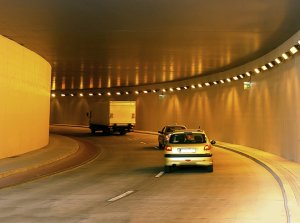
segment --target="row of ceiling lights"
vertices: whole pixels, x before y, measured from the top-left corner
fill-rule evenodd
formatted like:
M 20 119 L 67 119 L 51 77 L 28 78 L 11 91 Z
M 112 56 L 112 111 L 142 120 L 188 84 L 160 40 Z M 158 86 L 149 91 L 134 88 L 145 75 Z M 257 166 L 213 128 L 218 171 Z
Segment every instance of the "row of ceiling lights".
M 136 95 L 140 94 L 155 93 L 159 92 L 161 93 L 177 91 L 191 89 L 206 87 L 212 86 L 214 85 L 228 83 L 228 82 L 240 80 L 246 77 L 250 77 L 253 75 L 258 74 L 262 72 L 272 68 L 277 65 L 281 64 L 284 61 L 288 59 L 295 54 L 300 50 L 300 39 L 297 44 L 290 48 L 290 50 L 284 53 L 280 56 L 271 61 L 266 64 L 252 70 L 236 76 L 230 77 L 225 79 L 217 80 L 212 82 L 208 82 L 196 84 L 193 84 L 189 86 L 183 86 L 183 87 L 156 89 L 151 90 L 149 89 L 144 90 L 128 91 L 124 91 L 110 92 L 110 91 L 95 93 L 91 92 L 86 94 L 82 93 L 77 94 L 75 93 L 61 93 L 60 95 L 61 97 L 70 96 L 78 96 L 82 97 L 86 95 L 91 96 L 101 96 L 105 95 L 109 96 L 114 95 L 125 95 L 136 94 Z M 56 93 L 52 93 L 51 95 L 52 97 L 56 97 Z

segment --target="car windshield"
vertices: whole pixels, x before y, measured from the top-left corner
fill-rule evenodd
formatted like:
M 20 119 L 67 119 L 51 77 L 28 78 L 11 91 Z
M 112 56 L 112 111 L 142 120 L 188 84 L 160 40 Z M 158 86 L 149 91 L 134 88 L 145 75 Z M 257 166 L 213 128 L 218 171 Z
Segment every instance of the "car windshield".
M 172 134 L 169 141 L 172 144 L 191 144 L 206 143 L 206 138 L 204 134 L 202 133 L 197 133 L 187 132 L 189 133 L 184 133 Z
M 166 132 L 175 132 L 173 131 L 178 130 L 187 129 L 183 126 L 171 126 L 166 128 Z

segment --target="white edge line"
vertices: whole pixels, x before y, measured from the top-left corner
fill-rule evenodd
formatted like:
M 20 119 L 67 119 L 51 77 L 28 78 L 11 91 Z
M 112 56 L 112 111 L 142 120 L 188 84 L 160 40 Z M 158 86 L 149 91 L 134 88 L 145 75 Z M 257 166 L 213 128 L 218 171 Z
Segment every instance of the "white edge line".
M 161 177 L 164 173 L 164 171 L 162 171 L 155 176 L 157 178 Z
M 112 202 L 120 199 L 133 193 L 135 191 L 128 191 L 124 193 L 115 197 L 108 200 L 110 202 Z

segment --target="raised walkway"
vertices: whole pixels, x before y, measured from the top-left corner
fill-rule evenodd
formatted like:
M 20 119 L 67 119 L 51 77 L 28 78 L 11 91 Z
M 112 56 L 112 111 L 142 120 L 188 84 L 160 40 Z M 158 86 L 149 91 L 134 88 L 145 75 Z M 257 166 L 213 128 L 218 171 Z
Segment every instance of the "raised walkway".
M 54 134 L 50 134 L 48 145 L 40 149 L 17 156 L 5 158 L 0 160 L 0 189 L 37 179 L 46 176 L 65 171 L 81 165 L 95 158 L 100 153 L 94 146 L 82 141 L 73 139 L 69 137 Z

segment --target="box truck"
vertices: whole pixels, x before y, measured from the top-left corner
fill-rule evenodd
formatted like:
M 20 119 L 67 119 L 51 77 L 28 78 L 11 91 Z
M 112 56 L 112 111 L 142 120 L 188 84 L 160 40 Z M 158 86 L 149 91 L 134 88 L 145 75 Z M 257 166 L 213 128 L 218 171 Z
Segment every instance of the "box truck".
M 123 135 L 128 132 L 133 131 L 133 127 L 135 126 L 135 122 L 136 102 L 134 101 L 107 101 L 103 102 L 98 102 L 93 105 L 90 112 L 90 120 L 89 127 L 93 135 L 97 131 L 101 131 L 105 134 L 113 133 L 117 132 Z

